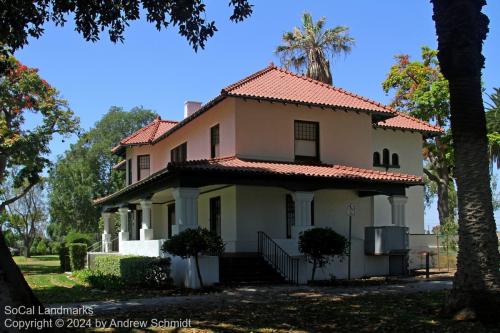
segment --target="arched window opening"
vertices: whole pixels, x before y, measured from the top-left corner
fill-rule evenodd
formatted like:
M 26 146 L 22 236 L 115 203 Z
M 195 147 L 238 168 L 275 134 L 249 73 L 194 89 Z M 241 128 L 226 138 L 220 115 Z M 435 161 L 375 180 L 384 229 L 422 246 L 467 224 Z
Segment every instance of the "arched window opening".
M 389 150 L 386 148 L 384 149 L 383 150 L 383 165 L 385 166 L 389 166 L 390 164 L 389 156 L 390 156 Z
M 399 158 L 398 154 L 394 153 L 392 155 L 392 166 L 395 167 L 399 166 Z
M 380 157 L 380 153 L 378 152 L 374 152 L 373 155 L 373 166 L 379 166 L 381 163 Z

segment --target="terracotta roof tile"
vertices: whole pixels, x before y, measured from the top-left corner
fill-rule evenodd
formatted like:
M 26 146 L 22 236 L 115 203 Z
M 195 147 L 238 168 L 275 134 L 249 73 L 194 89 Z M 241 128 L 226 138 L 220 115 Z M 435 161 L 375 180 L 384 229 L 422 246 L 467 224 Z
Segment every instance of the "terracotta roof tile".
M 396 112 L 397 116 L 388 119 L 377 123 L 376 127 L 411 130 L 415 131 L 439 134 L 445 133 L 441 127 L 432 125 L 429 123 L 411 116 L 405 113 L 401 112 Z
M 321 106 L 336 107 L 367 111 L 386 114 L 392 114 L 394 110 L 382 104 L 340 88 L 290 72 L 284 69 L 272 65 L 243 79 L 223 89 L 221 93 L 231 96 L 259 98 L 282 101 L 311 104 Z
M 422 181 L 422 177 L 401 173 L 396 173 L 338 165 L 324 164 L 308 164 L 289 162 L 285 162 L 254 160 L 245 159 L 234 157 L 229 157 L 214 159 L 188 161 L 179 163 L 170 163 L 169 169 L 184 169 L 222 171 L 233 171 L 245 173 L 272 174 L 291 175 L 345 179 L 352 179 L 402 183 L 409 184 L 420 184 Z
M 151 143 L 156 139 L 167 132 L 179 123 L 178 122 L 169 120 L 163 120 L 162 121 L 160 117 L 156 117 L 152 122 L 128 136 L 120 141 L 119 145 L 113 148 L 112 151 L 116 151 L 125 146 L 132 145 L 147 144 Z

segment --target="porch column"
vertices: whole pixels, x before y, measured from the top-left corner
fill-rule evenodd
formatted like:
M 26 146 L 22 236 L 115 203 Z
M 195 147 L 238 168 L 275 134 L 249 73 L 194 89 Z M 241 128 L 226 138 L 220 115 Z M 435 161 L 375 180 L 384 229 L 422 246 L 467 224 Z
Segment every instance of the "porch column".
M 110 227 L 111 221 L 112 213 L 107 212 L 103 212 L 102 215 L 103 220 L 104 224 L 104 228 L 102 236 L 102 252 L 110 252 L 112 251 L 111 240 L 111 225 Z
M 145 200 L 140 200 L 140 204 L 142 209 L 142 223 L 140 231 L 140 240 L 152 240 L 153 238 L 153 230 L 151 227 L 151 212 L 152 202 L 151 200 L 143 199 Z
M 123 207 L 118 209 L 120 217 L 121 229 L 119 233 L 119 242 L 125 241 L 129 241 L 128 222 L 128 214 L 129 210 L 127 207 Z
M 175 200 L 175 215 L 176 223 L 172 227 L 172 234 L 175 235 L 189 228 L 194 229 L 198 227 L 198 204 L 199 188 L 192 188 L 180 187 L 173 189 L 173 196 Z
M 314 197 L 314 192 L 303 192 L 299 191 L 294 193 L 295 209 L 295 224 L 292 228 L 292 238 L 297 239 L 301 232 L 311 228 L 311 203 Z
M 396 226 L 406 226 L 405 221 L 405 205 L 407 201 L 407 197 L 403 195 L 393 195 L 388 198 L 389 201 L 391 205 L 392 224 Z

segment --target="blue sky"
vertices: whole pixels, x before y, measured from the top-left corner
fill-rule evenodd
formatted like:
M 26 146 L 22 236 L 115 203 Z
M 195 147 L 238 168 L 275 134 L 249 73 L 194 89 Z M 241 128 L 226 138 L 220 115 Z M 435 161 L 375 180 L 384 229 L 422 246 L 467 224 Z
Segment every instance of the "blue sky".
M 60 91 L 80 118 L 82 127 L 88 129 L 112 106 L 121 106 L 127 109 L 141 105 L 156 111 L 165 119 L 181 119 L 184 100 L 207 101 L 218 94 L 221 88 L 273 62 L 279 63 L 273 52 L 283 33 L 300 24 L 301 14 L 307 10 L 316 18 L 326 16 L 327 26 L 346 25 L 357 43 L 350 55 L 337 59 L 333 64 L 333 80 L 336 85 L 384 103 L 391 99 L 382 92 L 381 84 L 392 63 L 394 55 L 404 53 L 419 57 L 421 46 L 437 47 L 430 1 L 412 1 L 390 0 L 379 1 L 359 0 L 348 1 L 332 0 L 309 0 L 279 1 L 251 0 L 254 5 L 254 14 L 242 23 L 234 24 L 229 21 L 230 11 L 227 6 L 228 1 L 207 1 L 207 19 L 216 21 L 219 31 L 207 44 L 205 49 L 195 53 L 174 28 L 160 32 L 144 20 L 132 23 L 126 32 L 124 44 L 112 44 L 105 33 L 98 43 L 85 42 L 70 23 L 63 28 L 47 25 L 45 34 L 40 40 L 30 40 L 30 44 L 15 54 L 27 66 L 39 68 L 41 75 Z M 500 2 L 490 0 L 484 11 L 490 18 L 490 32 L 484 47 L 486 62 L 483 78 L 487 92 L 500 85 Z M 59 138 L 52 143 L 52 157 L 62 153 L 75 138 L 63 141 Z M 426 212 L 426 227 L 438 223 L 434 206 Z

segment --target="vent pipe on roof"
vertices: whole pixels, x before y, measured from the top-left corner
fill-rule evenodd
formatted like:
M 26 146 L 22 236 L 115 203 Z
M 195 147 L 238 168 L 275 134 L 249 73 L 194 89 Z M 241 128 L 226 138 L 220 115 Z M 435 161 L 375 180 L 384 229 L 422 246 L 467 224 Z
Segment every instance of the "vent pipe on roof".
M 201 108 L 202 104 L 201 102 L 191 101 L 186 101 L 184 104 L 184 118 L 186 118 L 190 116 Z

